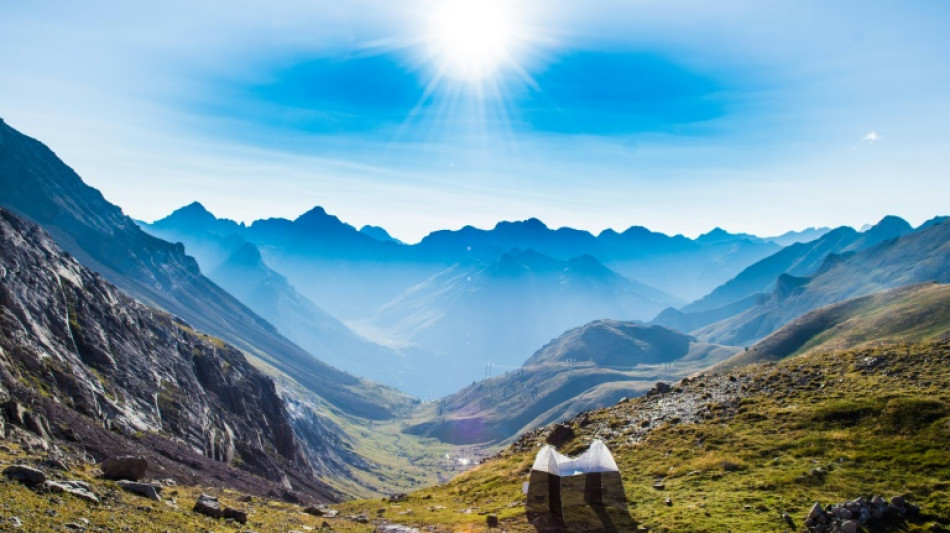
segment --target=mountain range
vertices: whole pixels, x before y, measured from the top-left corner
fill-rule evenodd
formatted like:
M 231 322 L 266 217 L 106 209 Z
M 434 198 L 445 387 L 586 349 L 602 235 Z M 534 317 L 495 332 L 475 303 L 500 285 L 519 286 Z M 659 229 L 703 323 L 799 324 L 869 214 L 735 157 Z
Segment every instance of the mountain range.
M 779 275 L 774 289 L 768 297 L 738 314 L 695 331 L 696 336 L 707 341 L 740 346 L 750 345 L 804 313 L 829 304 L 905 285 L 924 282 L 950 283 L 950 223 L 941 222 L 894 239 L 890 239 L 860 251 L 828 255 L 816 273 L 808 277 L 797 277 L 787 274 Z
M 434 232 L 415 245 L 401 244 L 379 228 L 358 230 L 317 206 L 294 220 L 262 219 L 248 225 L 218 218 L 195 202 L 143 228 L 158 237 L 183 244 L 213 280 L 228 288 L 259 314 L 271 320 L 282 334 L 343 369 L 402 388 L 419 397 L 449 393 L 481 376 L 484 363 L 517 367 L 527 353 L 569 328 L 598 318 L 648 320 L 663 308 L 685 302 L 677 296 L 637 280 L 642 276 L 658 280 L 675 293 L 691 294 L 725 280 L 748 264 L 781 248 L 772 241 L 748 235 L 736 235 L 717 229 L 694 240 L 632 227 L 622 233 L 606 230 L 597 236 L 570 228 L 551 229 L 538 219 L 499 223 L 489 231 L 472 227 Z M 274 291 L 255 288 L 266 275 L 248 275 L 247 279 L 224 278 L 218 267 L 247 242 L 257 247 L 261 258 L 258 265 L 287 280 L 279 300 L 308 301 L 307 306 L 265 302 L 260 296 Z M 322 345 L 290 324 L 304 324 L 335 331 L 341 336 L 340 342 L 324 340 Z M 337 318 L 371 342 L 353 350 L 354 338 L 330 318 Z M 433 378 L 421 369 L 440 368 L 442 377 Z M 687 289 L 692 280 L 701 280 L 700 289 Z M 279 317 L 272 312 L 276 307 L 286 311 Z
M 51 424 L 33 423 L 56 442 L 67 443 L 72 427 L 97 458 L 125 449 L 150 454 L 161 468 L 182 476 L 187 464 L 231 487 L 248 482 L 257 493 L 289 498 L 298 492 L 320 500 L 403 489 L 450 475 L 460 467 L 451 454 L 489 452 L 538 426 L 647 393 L 665 395 L 666 383 L 699 373 L 850 347 L 946 338 L 946 283 L 950 282 L 950 220 L 939 216 L 915 228 L 894 216 L 861 230 L 818 228 L 767 238 L 715 229 L 694 239 L 664 235 L 639 226 L 596 234 L 569 228 L 552 229 L 536 219 L 433 232 L 417 244 L 404 244 L 379 227 L 354 228 L 317 206 L 294 220 L 265 219 L 246 224 L 218 218 L 195 202 L 152 224 L 137 223 L 88 185 L 47 147 L 0 122 L 0 206 L 1 251 L 0 306 L 4 335 L 0 340 L 0 400 L 20 400 Z M 423 403 L 393 386 L 419 397 L 445 396 Z
M 311 465 L 323 479 L 346 482 L 350 491 L 377 490 L 384 482 L 377 476 L 367 483 L 353 472 L 379 468 L 355 451 L 366 438 L 362 428 L 367 420 L 387 421 L 410 409 L 416 401 L 406 395 L 333 368 L 282 336 L 272 325 L 202 274 L 196 261 L 182 247 L 147 234 L 118 207 L 106 201 L 99 192 L 83 183 L 80 177 L 43 144 L 0 121 L 0 205 L 41 225 L 66 252 L 141 302 L 180 317 L 194 329 L 229 342 L 246 354 L 249 360 L 277 380 L 278 392 L 288 408 L 293 428 Z

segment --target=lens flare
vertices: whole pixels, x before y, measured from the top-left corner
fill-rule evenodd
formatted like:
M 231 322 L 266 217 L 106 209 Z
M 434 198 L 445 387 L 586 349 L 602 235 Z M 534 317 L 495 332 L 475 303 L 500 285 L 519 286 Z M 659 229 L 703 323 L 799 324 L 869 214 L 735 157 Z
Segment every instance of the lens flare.
M 436 67 L 446 76 L 463 80 L 478 81 L 493 75 L 507 62 L 511 61 L 518 35 L 519 23 L 516 19 L 516 14 L 504 0 L 446 0 L 434 6 L 429 20 L 426 43 L 430 57 Z

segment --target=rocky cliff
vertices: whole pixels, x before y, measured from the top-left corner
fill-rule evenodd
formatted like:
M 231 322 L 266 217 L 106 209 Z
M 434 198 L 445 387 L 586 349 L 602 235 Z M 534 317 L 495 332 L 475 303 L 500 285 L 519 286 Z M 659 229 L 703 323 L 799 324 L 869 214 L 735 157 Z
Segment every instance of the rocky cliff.
M 0 400 L 7 402 L 8 411 L 36 412 L 34 430 L 40 446 L 67 440 L 95 457 L 142 448 L 163 458 L 155 463 L 183 463 L 193 472 L 205 472 L 227 484 L 245 484 L 246 475 L 232 473 L 231 465 L 271 481 L 258 483 L 260 490 L 298 491 L 324 499 L 334 497 L 334 491 L 313 478 L 313 472 L 292 430 L 284 404 L 278 396 L 273 382 L 250 365 L 240 351 L 217 339 L 197 333 L 183 320 L 140 304 L 62 251 L 45 231 L 6 210 L 0 208 Z

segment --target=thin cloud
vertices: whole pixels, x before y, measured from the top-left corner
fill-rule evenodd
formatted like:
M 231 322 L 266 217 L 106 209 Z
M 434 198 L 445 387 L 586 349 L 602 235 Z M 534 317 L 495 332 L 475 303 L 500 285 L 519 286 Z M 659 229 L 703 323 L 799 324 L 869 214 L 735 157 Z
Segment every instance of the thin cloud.
M 872 131 L 868 133 L 863 137 L 864 141 L 873 143 L 881 139 L 879 135 L 876 131 Z

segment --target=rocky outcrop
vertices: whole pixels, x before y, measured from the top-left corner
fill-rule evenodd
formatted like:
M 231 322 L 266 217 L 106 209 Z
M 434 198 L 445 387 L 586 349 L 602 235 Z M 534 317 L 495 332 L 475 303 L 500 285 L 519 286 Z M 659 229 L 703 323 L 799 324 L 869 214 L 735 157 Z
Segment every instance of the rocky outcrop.
M 828 505 L 824 507 L 819 503 L 814 504 L 804 521 L 805 527 L 810 531 L 818 533 L 856 533 L 864 528 L 874 526 L 885 521 L 898 521 L 917 516 L 920 511 L 916 505 L 906 502 L 902 496 L 894 496 L 889 502 L 879 495 L 868 499 L 861 497 L 854 500 Z
M 206 494 L 201 494 L 197 500 L 193 509 L 194 512 L 215 518 L 222 518 L 224 514 L 223 510 L 217 498 Z
M 31 486 L 42 485 L 46 480 L 46 475 L 42 470 L 26 465 L 13 465 L 6 467 L 3 471 L 3 475 L 12 480 Z
M 118 486 L 127 492 L 142 496 L 149 499 L 157 501 L 161 501 L 160 492 L 162 487 L 148 483 L 121 480 L 117 482 Z
M 197 453 L 221 463 L 232 464 L 280 484 L 290 477 L 299 490 L 330 497 L 334 492 L 313 479 L 312 471 L 292 430 L 287 412 L 271 380 L 252 367 L 238 350 L 218 340 L 196 332 L 185 322 L 136 302 L 61 251 L 45 231 L 0 208 L 0 358 L 0 400 L 7 420 L 44 440 L 52 437 L 75 440 L 82 424 L 69 423 L 54 431 L 46 417 L 52 412 L 74 411 L 110 433 L 137 440 L 153 435 L 177 441 Z M 102 466 L 107 478 L 137 480 L 143 477 L 146 463 L 134 458 L 108 460 Z M 95 445 L 88 437 L 82 439 L 86 446 Z

